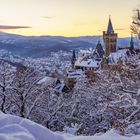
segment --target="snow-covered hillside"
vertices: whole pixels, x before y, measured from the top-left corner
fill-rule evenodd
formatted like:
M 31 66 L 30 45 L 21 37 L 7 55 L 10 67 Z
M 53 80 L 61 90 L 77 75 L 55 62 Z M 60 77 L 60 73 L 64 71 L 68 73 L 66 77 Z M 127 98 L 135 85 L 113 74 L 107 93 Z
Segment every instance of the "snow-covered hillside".
M 60 50 L 63 51 L 69 52 L 74 49 L 76 50 L 83 49 L 94 48 L 97 44 L 100 39 L 103 45 L 103 41 L 102 36 L 90 36 L 72 37 L 54 36 L 23 36 L 14 34 L 10 34 L 2 32 L 0 32 L 0 50 L 4 49 L 5 50 L 12 53 L 12 54 L 17 55 L 24 57 L 32 57 L 39 58 L 46 57 L 52 52 L 59 52 Z M 119 47 L 126 46 L 124 47 L 129 46 L 130 39 L 129 37 L 127 38 L 118 38 L 118 45 Z
M 10 115 L 6 115 L 0 112 L 0 140 L 119 140 L 138 140 L 140 139 L 140 135 L 129 137 L 119 135 L 115 130 L 111 130 L 106 133 L 101 135 L 89 136 L 88 137 L 84 136 L 73 136 L 66 134 L 58 134 L 49 130 L 46 128 L 40 125 L 25 119 L 15 116 Z

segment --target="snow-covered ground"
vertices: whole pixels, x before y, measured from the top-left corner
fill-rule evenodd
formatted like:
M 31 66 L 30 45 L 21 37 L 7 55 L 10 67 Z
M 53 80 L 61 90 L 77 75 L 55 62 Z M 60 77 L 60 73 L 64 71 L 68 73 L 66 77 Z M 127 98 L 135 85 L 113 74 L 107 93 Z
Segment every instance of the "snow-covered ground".
M 6 115 L 0 112 L 0 140 L 119 140 L 140 140 L 140 135 L 129 137 L 119 135 L 115 130 L 111 130 L 106 133 L 101 135 L 89 136 L 73 136 L 66 134 L 61 134 L 55 133 L 40 125 L 33 122 L 29 120 L 25 119 L 15 116 L 10 115 Z
M 26 119 L 21 118 L 16 116 L 8 115 L 6 115 L 2 113 L 0 113 L 0 140 L 64 140 L 63 137 L 58 134 L 54 133 L 42 126 L 30 121 Z

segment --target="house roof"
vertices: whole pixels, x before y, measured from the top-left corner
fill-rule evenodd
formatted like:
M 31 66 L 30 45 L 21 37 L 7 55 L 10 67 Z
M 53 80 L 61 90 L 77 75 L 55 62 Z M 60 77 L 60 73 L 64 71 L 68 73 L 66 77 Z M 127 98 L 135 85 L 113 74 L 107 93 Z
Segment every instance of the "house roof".
M 109 57 L 109 63 L 112 64 L 117 63 L 120 59 L 125 61 L 127 59 L 126 55 L 126 51 L 127 53 L 128 49 L 122 49 L 124 50 L 119 50 L 116 52 L 110 54 Z
M 67 77 L 70 78 L 78 78 L 83 76 L 83 71 L 81 70 L 68 70 L 67 73 Z
M 75 66 L 85 67 L 90 68 L 98 68 L 100 65 L 101 61 L 97 61 L 94 59 L 90 59 L 92 58 L 85 60 L 80 58 L 79 57 L 75 63 Z

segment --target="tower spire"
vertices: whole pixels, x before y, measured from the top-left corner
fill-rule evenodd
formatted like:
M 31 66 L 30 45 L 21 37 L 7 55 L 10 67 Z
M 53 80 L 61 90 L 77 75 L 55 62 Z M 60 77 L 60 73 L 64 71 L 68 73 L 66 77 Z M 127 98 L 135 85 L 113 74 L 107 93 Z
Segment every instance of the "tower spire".
M 109 20 L 107 30 L 108 35 L 109 34 L 114 33 L 114 30 L 112 25 L 111 16 L 109 14 Z

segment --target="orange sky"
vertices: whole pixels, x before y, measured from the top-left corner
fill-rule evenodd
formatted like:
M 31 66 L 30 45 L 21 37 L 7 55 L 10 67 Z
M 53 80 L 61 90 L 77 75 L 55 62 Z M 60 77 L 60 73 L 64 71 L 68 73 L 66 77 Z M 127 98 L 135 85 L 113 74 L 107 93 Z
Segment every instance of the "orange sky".
M 12 33 L 26 35 L 54 35 L 69 36 L 98 35 L 102 34 L 102 30 L 106 30 L 107 26 L 108 20 L 109 15 L 111 15 L 113 25 L 120 37 L 130 36 L 130 32 L 129 28 L 132 20 L 131 18 L 133 13 L 132 11 L 136 6 L 138 4 L 138 0 L 0 0 L 0 25 L 3 25 L 0 29 L 7 32 Z M 4 26 L 9 26 L 8 29 L 2 28 Z M 19 26 L 17 27 L 11 29 L 12 26 Z

